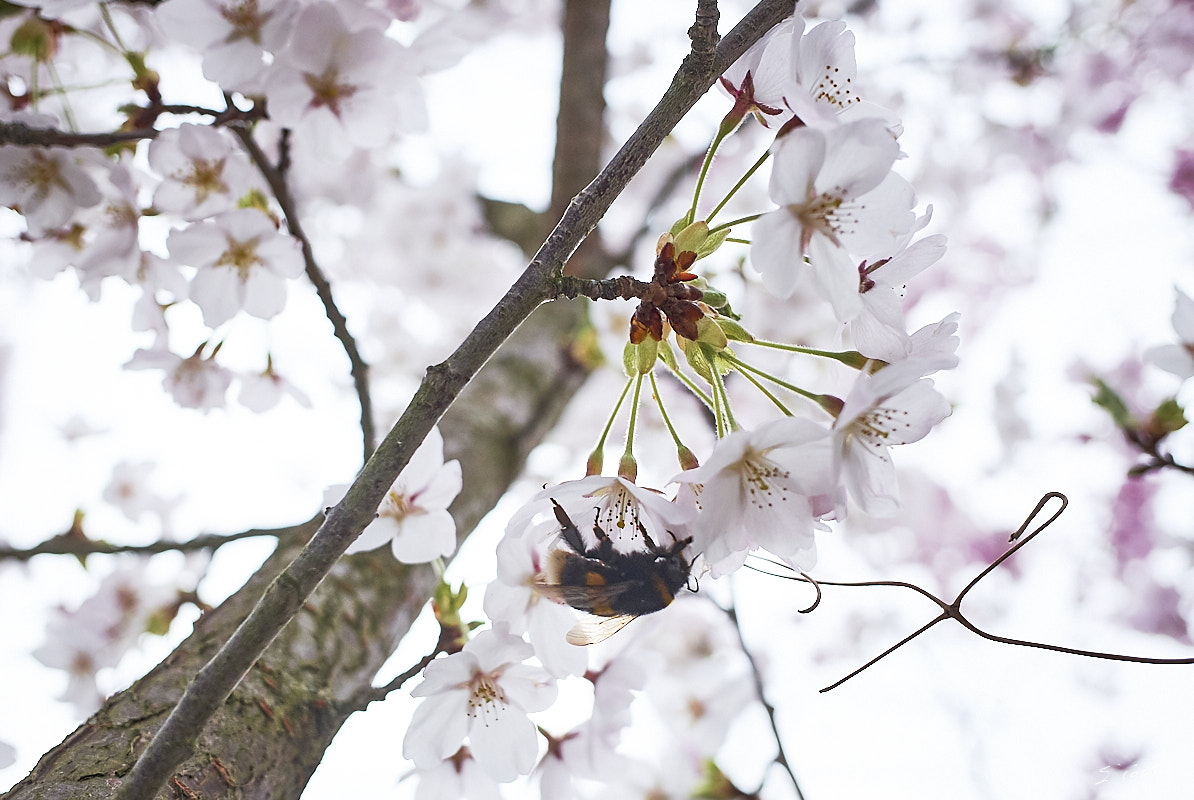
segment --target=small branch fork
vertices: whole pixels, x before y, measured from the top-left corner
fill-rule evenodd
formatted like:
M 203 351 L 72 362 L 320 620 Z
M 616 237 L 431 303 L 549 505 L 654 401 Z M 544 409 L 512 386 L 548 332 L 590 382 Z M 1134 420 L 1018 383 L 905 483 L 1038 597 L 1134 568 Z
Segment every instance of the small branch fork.
M 922 627 L 905 637 L 841 679 L 819 691 L 826 692 L 834 689 L 941 622 L 951 618 L 981 638 L 1000 643 L 1042 649 L 1066 654 L 1108 660 L 1154 664 L 1194 664 L 1194 657 L 1176 658 L 1157 658 L 1087 650 L 1002 636 L 981 629 L 967 618 L 961 608 L 964 598 L 978 583 L 1036 537 L 1056 520 L 1068 505 L 1068 498 L 1060 492 L 1049 492 L 1043 496 L 1021 525 L 1008 539 L 1014 544 L 968 583 L 950 603 L 919 586 L 901 581 L 881 581 L 847 582 L 818 580 L 803 574 L 799 576 L 781 575 L 775 576 L 814 584 L 820 597 L 820 586 L 889 586 L 909 589 L 929 599 L 941 609 L 941 613 Z M 1060 501 L 1060 507 L 1049 517 L 1029 533 L 1024 535 L 1039 514 L 1053 500 Z M 779 563 L 764 559 L 775 566 L 786 566 Z

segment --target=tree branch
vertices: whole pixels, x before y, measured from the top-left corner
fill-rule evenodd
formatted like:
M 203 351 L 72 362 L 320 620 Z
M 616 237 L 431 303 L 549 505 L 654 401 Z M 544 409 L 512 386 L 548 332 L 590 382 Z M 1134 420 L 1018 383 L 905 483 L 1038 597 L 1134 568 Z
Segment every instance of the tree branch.
M 329 282 L 315 259 L 313 249 L 301 225 L 294 198 L 289 189 L 284 173 L 272 164 L 255 140 L 250 129 L 242 124 L 228 125 L 232 133 L 240 139 L 250 158 L 267 182 L 285 216 L 288 231 L 299 241 L 307 275 L 315 289 L 336 336 L 345 351 L 350 363 L 350 372 L 361 410 L 360 423 L 363 442 L 363 460 L 367 462 L 374 449 L 376 436 L 368 378 L 368 366 L 362 357 L 354 337 L 348 329 L 346 319 L 335 302 Z
M 333 508 L 313 539 L 287 569 L 273 581 L 248 617 L 192 682 L 121 785 L 116 796 L 119 800 L 141 800 L 155 795 L 190 751 L 201 729 L 348 547 L 373 517 L 382 498 L 427 433 L 494 351 L 553 291 L 552 281 L 568 258 L 675 125 L 725 68 L 766 31 L 792 12 L 793 0 L 762 0 L 715 50 L 716 35 L 700 17 L 692 29 L 693 47 L 663 98 L 603 171 L 569 205 L 558 225 L 508 292 L 446 361 L 430 368 L 409 406 L 372 456 L 340 504 Z
M 151 555 L 167 552 L 190 552 L 202 550 L 215 550 L 226 544 L 243 539 L 267 536 L 285 539 L 308 534 L 314 519 L 302 524 L 269 529 L 251 529 L 231 534 L 203 534 L 184 541 L 159 540 L 143 545 L 128 545 L 112 544 L 102 540 L 95 540 L 76 535 L 69 532 L 57 535 L 33 547 L 24 549 L 0 546 L 0 560 L 27 561 L 37 555 L 64 555 L 83 556 L 95 554 L 109 554 L 130 553 L 144 555 Z
M 70 133 L 52 128 L 33 127 L 17 121 L 0 121 L 0 145 L 32 146 L 89 147 L 105 147 L 115 144 L 156 138 L 160 132 L 153 128 L 97 133 Z
M 230 102 L 225 110 L 221 111 L 193 105 L 156 103 L 145 107 L 139 107 L 135 116 L 142 126 L 134 129 L 91 133 L 79 133 L 67 132 L 54 128 L 33 127 L 18 121 L 0 121 L 0 145 L 59 147 L 107 147 L 118 144 L 156 138 L 162 132 L 151 125 L 163 113 L 183 115 L 192 114 L 211 116 L 213 125 L 226 125 L 235 121 L 253 121 L 265 115 L 259 105 L 243 112 Z

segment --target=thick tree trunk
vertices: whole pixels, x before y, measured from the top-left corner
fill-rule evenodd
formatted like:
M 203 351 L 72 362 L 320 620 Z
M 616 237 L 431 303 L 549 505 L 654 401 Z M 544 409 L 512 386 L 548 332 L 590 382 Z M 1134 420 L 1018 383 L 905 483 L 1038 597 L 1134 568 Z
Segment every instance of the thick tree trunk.
M 340 726 L 359 706 L 372 680 L 430 596 L 436 580 L 432 568 L 399 565 L 386 549 L 344 558 L 246 676 L 200 736 L 195 752 L 158 796 L 164 798 L 298 798 Z M 571 357 L 571 338 L 583 317 L 580 303 L 555 303 L 539 309 L 495 355 L 444 417 L 445 457 L 461 460 L 465 490 L 451 508 L 462 540 L 495 504 L 522 469 L 526 456 L 553 426 L 589 371 Z M 247 615 L 270 581 L 294 558 L 319 525 L 316 518 L 295 538 L 285 540 L 243 588 L 197 622 L 194 632 L 170 656 L 130 688 L 110 698 L 96 714 L 40 760 L 32 772 L 4 796 L 4 800 L 108 798 L 178 700 L 186 686 Z M 573 104 L 591 107 L 587 116 L 561 115 L 557 136 L 572 144 L 566 150 L 569 159 L 581 159 L 586 175 L 573 170 L 557 171 L 555 193 L 570 197 L 591 179 L 599 166 L 605 61 L 604 36 L 595 44 L 592 30 L 574 25 L 565 31 L 566 73 L 561 91 Z M 570 4 L 607 19 L 609 0 L 572 0 Z M 586 77 L 583 87 L 571 87 L 568 75 Z M 585 58 L 599 62 L 584 68 Z M 581 134 L 568 126 L 584 126 Z
M 344 720 L 359 707 L 362 694 L 429 597 L 436 578 L 429 566 L 403 566 L 385 549 L 344 558 L 243 680 L 202 734 L 192 755 L 159 798 L 297 798 Z M 461 458 L 467 491 L 452 509 L 461 532 L 470 531 L 517 475 L 529 449 L 549 430 L 588 372 L 570 358 L 568 339 L 578 321 L 579 304 L 556 304 L 539 310 L 502 349 L 444 419 L 447 456 Z M 102 709 L 44 757 L 26 778 L 4 796 L 5 800 L 53 800 L 106 798 L 168 714 L 188 683 L 246 616 L 270 580 L 295 556 L 319 524 L 313 519 L 301 535 L 285 541 L 243 588 L 197 622 L 194 632 L 169 657 L 131 687 L 109 699 Z M 503 393 L 503 403 L 493 403 L 497 390 Z

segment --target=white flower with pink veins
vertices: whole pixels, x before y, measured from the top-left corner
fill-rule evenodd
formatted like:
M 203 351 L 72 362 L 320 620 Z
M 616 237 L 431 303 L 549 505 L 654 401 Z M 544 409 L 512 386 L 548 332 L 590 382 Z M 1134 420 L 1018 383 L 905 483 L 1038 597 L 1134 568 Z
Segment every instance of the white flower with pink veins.
M 426 698 L 416 709 L 404 739 L 402 754 L 422 769 L 430 769 L 457 752 L 467 736 L 471 753 L 481 767 L 494 779 L 506 783 L 533 770 L 538 752 L 538 732 L 528 713 L 546 709 L 556 699 L 556 682 L 540 667 L 522 663 L 534 654 L 530 645 L 501 626 L 476 634 L 458 653 L 432 661 L 424 670 L 424 681 L 411 692 L 412 696 Z
M 68 224 L 78 209 L 94 206 L 102 200 L 102 193 L 80 164 L 80 157 L 71 151 L 55 148 L 2 146 L 0 150 L 0 204 L 17 210 L 25 217 L 29 235 L 36 238 Z M 18 114 L 7 120 L 37 127 L 56 127 L 57 121 L 46 115 Z
M 377 516 L 348 548 L 347 554 L 371 550 L 388 543 L 396 559 L 404 563 L 425 563 L 452 553 L 456 547 L 456 525 L 447 508 L 463 488 L 460 463 L 455 459 L 445 463 L 443 457 L 443 440 L 438 428 L 432 428 L 384 497 L 378 509 Z M 325 493 L 325 504 L 330 505 L 340 501 L 348 486 L 332 486 Z
M 247 157 L 235 144 L 228 132 L 206 125 L 185 123 L 177 128 L 165 130 L 149 146 L 149 165 L 164 178 L 154 193 L 153 204 L 160 211 L 176 213 L 189 220 L 200 219 L 235 208 L 238 200 L 251 188 L 252 167 Z
M 204 322 L 213 329 L 229 320 L 240 310 L 262 319 L 270 319 L 282 310 L 286 301 L 286 281 L 302 274 L 304 266 L 299 243 L 289 235 L 279 232 L 270 218 L 255 208 L 245 208 L 227 212 L 172 232 L 167 242 L 171 260 L 198 269 L 189 288 L 189 298 L 202 309 Z
M 203 75 L 224 89 L 252 93 L 260 92 L 262 79 L 267 70 L 264 58 L 265 52 L 275 52 L 284 46 L 290 34 L 295 16 L 301 5 L 294 0 L 168 0 L 156 9 L 158 23 L 169 37 L 191 46 L 203 54 Z
M 915 219 L 912 208 L 916 198 L 908 182 L 890 170 L 899 153 L 899 146 L 882 120 L 865 119 L 828 129 L 798 128 L 782 138 L 773 146 L 774 162 L 769 189 L 771 199 L 781 207 L 760 217 L 753 225 L 751 259 L 762 276 L 764 285 L 779 297 L 791 297 L 804 272 L 804 260 L 807 256 L 818 293 L 832 304 L 836 318 L 844 322 L 856 318 L 860 310 L 858 260 L 889 256 L 911 229 Z
M 829 430 L 804 418 L 786 417 L 749 430 L 739 430 L 720 440 L 709 459 L 702 466 L 679 473 L 673 480 L 691 486 L 699 511 L 689 528 L 695 551 L 703 553 L 715 578 L 740 568 L 750 550 L 762 547 L 797 569 L 811 569 L 816 559 L 814 532 L 817 518 L 833 509 L 835 488 L 832 478 Z
M 279 52 L 265 85 L 271 119 L 283 126 L 294 129 L 312 129 L 314 137 L 329 153 L 345 155 L 349 144 L 365 148 L 378 147 L 388 142 L 397 127 L 415 132 L 426 127 L 425 103 L 414 60 L 401 43 L 387 37 L 378 27 L 352 27 L 336 5 L 316 3 L 305 7 L 297 19 L 295 31 L 287 47 Z

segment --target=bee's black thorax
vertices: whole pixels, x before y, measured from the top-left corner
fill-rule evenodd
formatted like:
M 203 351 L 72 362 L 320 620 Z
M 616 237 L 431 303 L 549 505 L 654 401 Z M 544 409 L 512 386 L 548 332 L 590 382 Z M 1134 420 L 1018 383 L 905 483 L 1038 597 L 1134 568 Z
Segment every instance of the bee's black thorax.
M 691 539 L 675 540 L 670 548 L 659 547 L 643 531 L 643 538 L 650 549 L 646 551 L 620 552 L 614 548 L 609 536 L 595 523 L 596 547 L 586 547 L 579 531 L 563 509 L 556 505 L 556 515 L 561 524 L 561 536 L 566 546 L 552 552 L 547 571 L 548 582 L 562 588 L 558 595 L 572 607 L 601 616 L 638 616 L 662 610 L 672 602 L 676 594 L 688 582 L 691 566 L 681 553 Z

